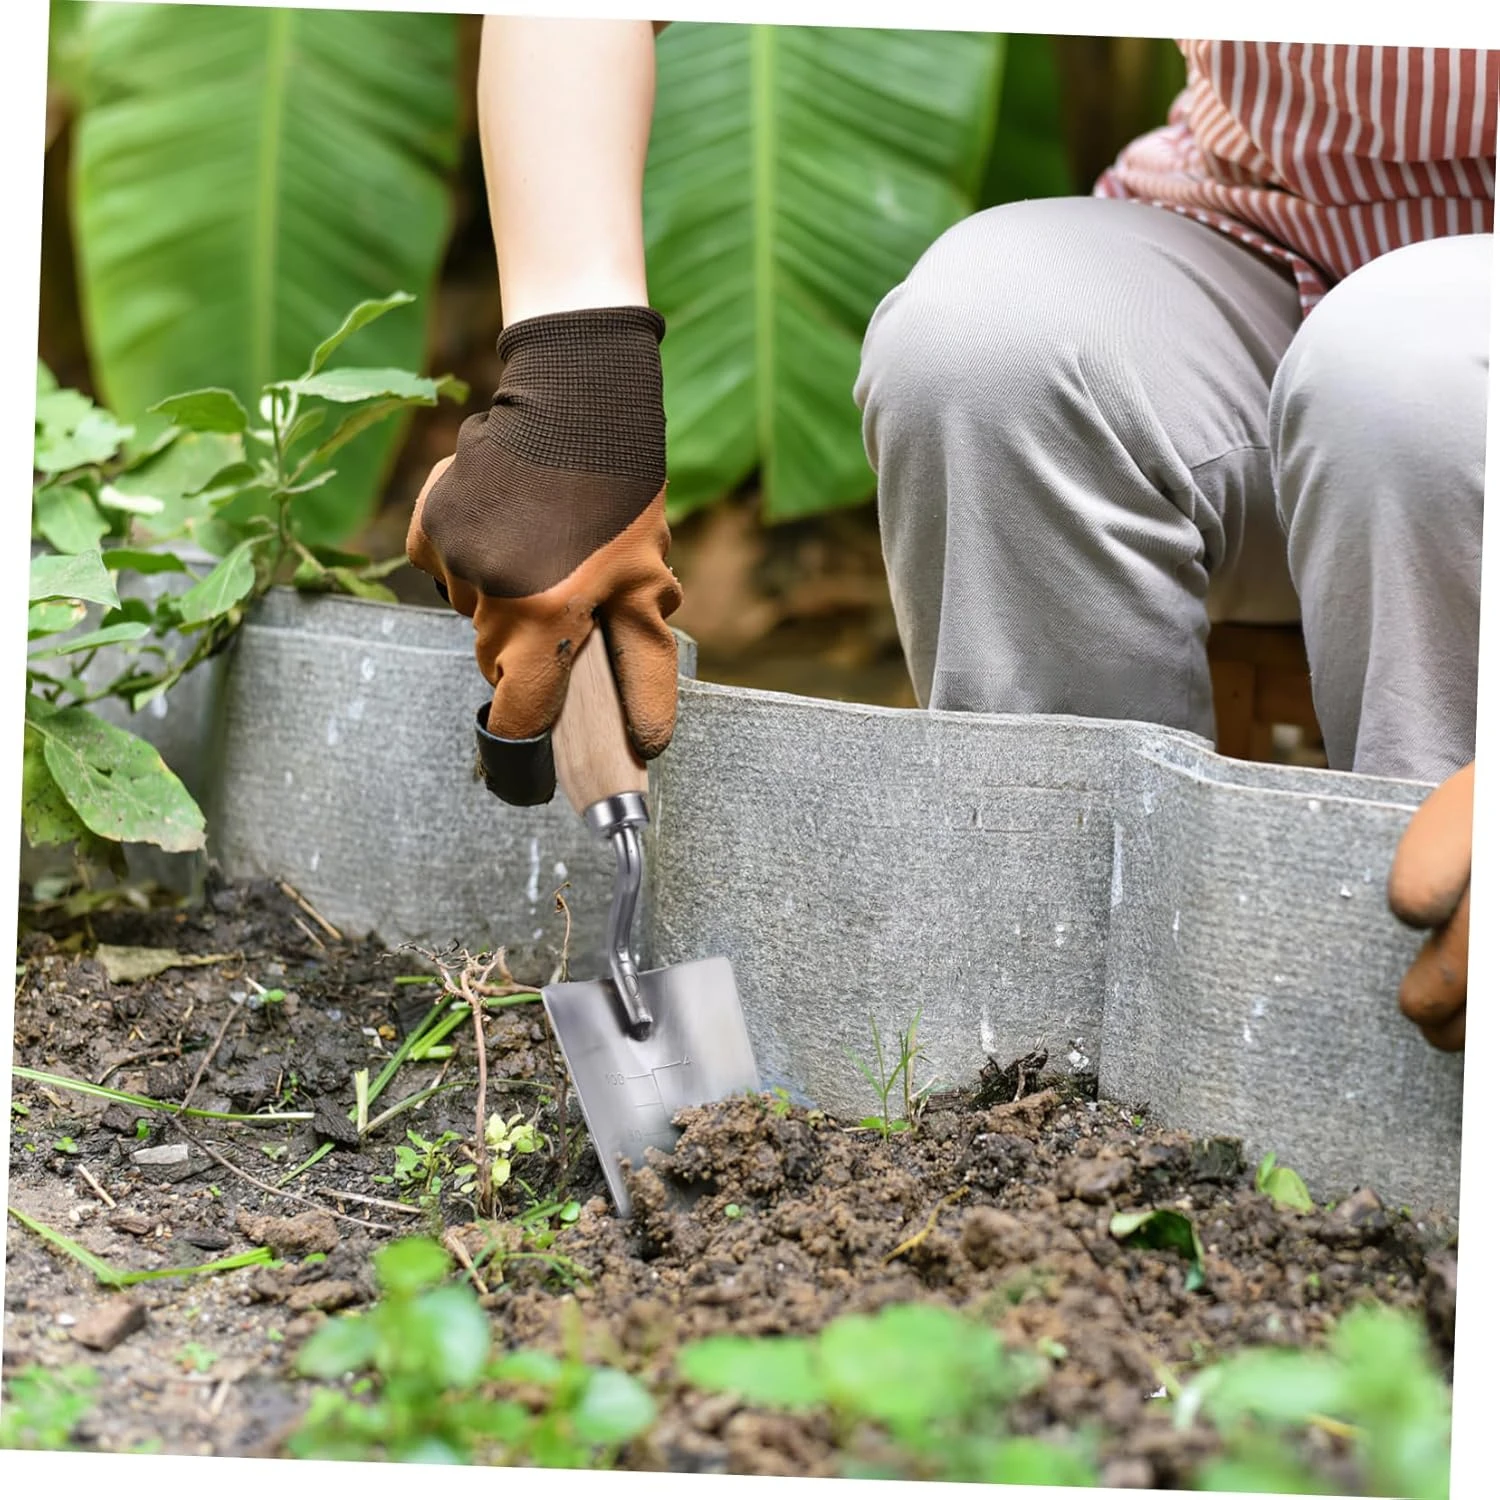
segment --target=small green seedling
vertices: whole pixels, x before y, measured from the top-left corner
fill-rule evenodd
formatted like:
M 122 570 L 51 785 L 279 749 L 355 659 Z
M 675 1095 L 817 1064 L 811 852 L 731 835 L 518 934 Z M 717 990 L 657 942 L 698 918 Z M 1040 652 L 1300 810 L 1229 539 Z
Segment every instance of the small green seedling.
M 96 1399 L 93 1393 L 100 1377 L 90 1366 L 75 1364 L 53 1370 L 33 1365 L 7 1377 L 0 1405 L 0 1449 L 55 1451 L 66 1449 L 76 1427 L 94 1408 Z
M 897 1304 L 876 1314 L 841 1317 L 813 1337 L 714 1337 L 686 1347 L 679 1356 L 679 1374 L 700 1390 L 733 1393 L 752 1406 L 794 1411 L 826 1411 L 845 1440 L 859 1427 L 874 1426 L 885 1433 L 893 1457 L 870 1468 L 850 1469 L 849 1477 L 925 1479 L 960 1482 L 1092 1485 L 1098 1480 L 1086 1454 L 1036 1439 L 1005 1435 L 1004 1409 L 1045 1380 L 1046 1364 L 1036 1356 L 1008 1351 L 994 1329 L 951 1308 Z
M 1261 1159 L 1255 1175 L 1255 1189 L 1279 1204 L 1301 1213 L 1313 1212 L 1314 1204 L 1302 1178 L 1292 1169 L 1277 1165 L 1276 1152 L 1270 1151 Z
M 1204 1250 L 1196 1227 L 1190 1218 L 1176 1210 L 1160 1209 L 1118 1213 L 1112 1216 L 1109 1227 L 1111 1235 L 1126 1245 L 1137 1248 L 1174 1250 L 1190 1262 L 1183 1288 L 1189 1292 L 1199 1291 L 1205 1284 Z
M 1344 1430 L 1363 1478 L 1361 1494 L 1409 1496 L 1409 1500 L 1448 1500 L 1451 1394 L 1433 1364 L 1423 1331 L 1413 1315 L 1378 1306 L 1360 1306 L 1346 1313 L 1333 1330 L 1326 1351 L 1267 1349 L 1245 1350 L 1198 1376 L 1182 1395 L 1175 1418 L 1182 1427 L 1191 1424 L 1201 1411 L 1225 1437 L 1225 1453 L 1199 1476 L 1199 1489 L 1291 1493 L 1329 1492 L 1289 1454 L 1288 1434 L 1312 1424 Z
M 288 1447 L 295 1457 L 574 1468 L 610 1466 L 623 1445 L 646 1430 L 655 1418 L 655 1406 L 642 1384 L 620 1370 L 592 1367 L 581 1358 L 581 1329 L 570 1324 L 565 1358 L 524 1350 L 493 1356 L 489 1320 L 467 1282 L 450 1282 L 451 1261 L 437 1243 L 417 1237 L 384 1248 L 374 1261 L 383 1296 L 373 1309 L 327 1322 L 303 1347 L 296 1365 L 303 1376 L 332 1382 L 357 1377 L 348 1389 L 319 1389 Z
M 534 1123 L 526 1121 L 524 1115 L 518 1114 L 508 1119 L 499 1114 L 492 1114 L 487 1122 L 485 1132 L 485 1145 L 492 1154 L 490 1170 L 492 1187 L 498 1192 L 510 1181 L 516 1156 L 532 1154 L 540 1150 L 544 1144 L 544 1139 Z
M 901 1035 L 896 1060 L 887 1070 L 884 1046 L 877 1021 L 871 1016 L 871 1030 L 875 1055 L 875 1070 L 846 1050 L 846 1054 L 860 1071 L 872 1089 L 880 1106 L 880 1113 L 862 1119 L 856 1128 L 876 1131 L 886 1138 L 914 1128 L 926 1098 L 934 1085 L 930 1082 L 919 1088 L 915 1086 L 915 1065 L 925 1050 L 916 1040 L 923 1012 L 919 1012 Z M 902 1113 L 893 1118 L 892 1102 L 899 1083 Z
M 78 1155 L 79 1148 L 75 1140 L 67 1135 L 61 1137 L 53 1143 L 54 1150 L 59 1153 L 71 1155 Z
M 178 1360 L 186 1368 L 190 1368 L 200 1374 L 205 1373 L 212 1368 L 219 1358 L 217 1353 L 196 1342 L 190 1342 L 183 1347 Z

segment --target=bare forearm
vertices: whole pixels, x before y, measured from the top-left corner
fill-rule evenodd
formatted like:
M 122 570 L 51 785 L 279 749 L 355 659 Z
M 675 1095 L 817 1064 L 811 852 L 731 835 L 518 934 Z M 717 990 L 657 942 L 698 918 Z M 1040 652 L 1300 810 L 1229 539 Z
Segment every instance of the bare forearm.
M 644 304 L 648 301 L 641 213 L 641 192 L 655 90 L 654 34 L 652 22 L 582 21 L 490 16 L 484 23 L 479 74 L 478 117 L 505 325 L 543 314 L 582 308 Z

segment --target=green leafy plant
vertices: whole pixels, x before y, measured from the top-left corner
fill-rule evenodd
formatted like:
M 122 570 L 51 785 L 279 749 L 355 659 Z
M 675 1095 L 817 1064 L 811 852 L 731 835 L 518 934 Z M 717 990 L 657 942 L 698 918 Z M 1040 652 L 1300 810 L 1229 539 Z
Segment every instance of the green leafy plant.
M 1255 1190 L 1270 1197 L 1273 1201 L 1301 1212 L 1311 1212 L 1315 1206 L 1302 1178 L 1292 1169 L 1278 1165 L 1275 1151 L 1266 1153 L 1258 1165 L 1255 1176 Z
M 543 1147 L 544 1139 L 534 1123 L 526 1121 L 524 1115 L 518 1114 L 508 1119 L 498 1114 L 492 1114 L 488 1119 L 485 1130 L 485 1146 L 492 1155 L 490 1163 L 491 1182 L 495 1190 L 500 1190 L 510 1181 L 516 1156 L 533 1154 Z
M 70 13 L 53 78 L 76 108 L 69 189 L 79 297 L 93 371 L 103 398 L 133 423 L 151 405 L 183 390 L 221 385 L 251 411 L 267 386 L 298 361 L 354 299 L 379 297 L 393 285 L 431 292 L 450 233 L 450 176 L 458 158 L 457 30 L 451 15 L 287 8 L 89 4 L 56 7 Z M 369 515 L 401 431 L 394 423 L 360 429 L 331 481 L 303 501 L 305 540 L 338 545 Z M 381 368 L 416 368 L 423 356 L 427 332 L 416 320 L 393 320 L 360 335 L 361 362 Z
M 872 1426 L 884 1434 L 893 1452 L 889 1462 L 851 1469 L 850 1477 L 933 1479 L 954 1482 L 1019 1483 L 1084 1486 L 1098 1483 L 1091 1460 L 1082 1452 L 1004 1433 L 1004 1408 L 1045 1380 L 1045 1364 L 1031 1355 L 1007 1351 L 995 1330 L 948 1307 L 896 1304 L 873 1315 L 843 1316 L 812 1337 L 714 1337 L 685 1347 L 679 1355 L 679 1374 L 700 1390 L 733 1393 L 751 1405 L 794 1411 L 827 1410 L 846 1442 L 857 1427 Z
M 1111 1218 L 1109 1227 L 1111 1235 L 1126 1245 L 1137 1248 L 1173 1250 L 1189 1262 L 1183 1289 L 1190 1292 L 1201 1290 L 1205 1283 L 1204 1249 L 1197 1228 L 1187 1215 L 1171 1208 L 1116 1213 Z
M 345 341 L 413 298 L 400 293 L 356 306 L 315 349 L 301 376 L 268 382 L 252 415 L 228 389 L 206 388 L 167 398 L 137 423 L 122 423 L 77 392 L 60 389 L 45 366 L 38 366 L 32 535 L 47 548 L 31 562 L 22 808 L 24 834 L 34 846 L 77 845 L 85 854 L 110 858 L 111 845 L 139 841 L 177 852 L 204 847 L 204 816 L 185 787 L 148 743 L 93 710 L 104 699 L 138 713 L 230 642 L 252 603 L 275 583 L 391 599 L 379 579 L 401 560 L 380 564 L 313 544 L 304 538 L 305 501 L 337 473 L 331 462 L 357 435 L 400 409 L 466 396 L 466 386 L 448 376 L 433 380 L 401 371 L 328 364 Z M 156 588 L 157 575 L 174 577 L 179 588 Z
M 52 1369 L 39 1366 L 25 1367 L 6 1377 L 3 1397 L 0 1401 L 0 1448 L 54 1451 L 66 1449 L 77 1425 L 95 1408 L 98 1373 L 89 1366 L 78 1364 Z
M 656 107 L 645 185 L 646 239 L 652 290 L 672 332 L 663 347 L 673 516 L 722 498 L 759 468 L 763 515 L 778 521 L 865 500 L 873 489 L 852 394 L 868 315 L 943 230 L 974 208 L 995 125 L 1005 39 L 997 34 L 677 23 L 660 39 Z
M 432 1211 L 439 1204 L 445 1183 L 451 1183 L 461 1191 L 471 1191 L 477 1168 L 473 1163 L 461 1163 L 455 1160 L 452 1149 L 463 1139 L 458 1132 L 446 1131 L 430 1141 L 413 1128 L 406 1131 L 408 1144 L 394 1147 L 394 1165 L 392 1173 L 377 1175 L 374 1180 L 380 1183 L 392 1183 L 400 1187 L 402 1201 L 414 1201 Z
M 856 1065 L 876 1096 L 881 1113 L 861 1119 L 857 1128 L 877 1131 L 884 1137 L 907 1131 L 914 1127 L 926 1098 L 933 1086 L 932 1082 L 919 1087 L 915 1081 L 915 1068 L 925 1049 L 916 1041 L 922 1014 L 920 1010 L 900 1036 L 894 1063 L 888 1069 L 884 1045 L 877 1022 L 871 1016 L 871 1028 L 875 1059 L 874 1069 L 846 1049 L 846 1054 Z M 900 1114 L 893 1117 L 892 1102 L 899 1084 Z
M 581 1333 L 573 1324 L 565 1358 L 521 1350 L 494 1357 L 488 1320 L 470 1286 L 446 1281 L 452 1266 L 446 1253 L 430 1240 L 407 1239 L 382 1249 L 374 1263 L 383 1296 L 372 1310 L 331 1320 L 315 1333 L 297 1356 L 298 1373 L 318 1380 L 357 1380 L 353 1390 L 319 1389 L 288 1447 L 294 1457 L 520 1465 L 562 1468 L 608 1466 L 623 1445 L 648 1428 L 655 1416 L 654 1404 L 643 1386 L 622 1371 L 592 1366 L 581 1357 Z
M 1185 1427 L 1203 1413 L 1225 1436 L 1226 1453 L 1203 1470 L 1196 1487 L 1213 1491 L 1333 1493 L 1289 1451 L 1287 1437 L 1312 1423 L 1342 1430 L 1362 1471 L 1364 1495 L 1399 1495 L 1409 1500 L 1448 1500 L 1452 1397 L 1433 1364 L 1423 1331 L 1413 1315 L 1378 1306 L 1360 1306 L 1346 1313 L 1331 1333 L 1327 1351 L 1260 1349 L 1245 1351 L 1202 1373 L 1186 1388 L 1178 1404 L 1177 1421 Z

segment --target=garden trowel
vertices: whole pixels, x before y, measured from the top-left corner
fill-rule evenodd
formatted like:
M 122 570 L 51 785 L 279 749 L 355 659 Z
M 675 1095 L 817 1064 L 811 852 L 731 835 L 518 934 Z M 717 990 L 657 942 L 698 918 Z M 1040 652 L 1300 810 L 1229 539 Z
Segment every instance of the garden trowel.
M 601 629 L 595 629 L 573 663 L 566 703 L 550 738 L 557 782 L 588 826 L 613 847 L 616 869 L 608 932 L 609 978 L 544 986 L 543 1002 L 578 1095 L 585 1120 L 620 1216 L 630 1218 L 631 1204 L 622 1163 L 641 1166 L 648 1146 L 670 1152 L 680 1132 L 671 1123 L 677 1110 L 758 1089 L 759 1079 L 732 968 L 726 957 L 711 957 L 640 972 L 632 952 L 631 934 L 643 873 L 642 829 L 647 825 L 647 770 L 632 749 Z M 481 724 L 481 759 L 486 737 Z

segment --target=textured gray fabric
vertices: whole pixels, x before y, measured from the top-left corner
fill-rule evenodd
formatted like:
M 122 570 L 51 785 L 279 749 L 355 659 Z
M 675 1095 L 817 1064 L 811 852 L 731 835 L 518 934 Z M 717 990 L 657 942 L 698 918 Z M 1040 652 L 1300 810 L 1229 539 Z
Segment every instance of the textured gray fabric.
M 1322 1195 L 1364 1184 L 1417 1210 L 1456 1211 L 1463 1060 L 1434 1053 L 1396 1009 L 1395 990 L 1420 941 L 1385 910 L 1383 885 L 1395 845 L 1425 785 L 1225 760 L 1191 735 L 1146 725 L 1085 719 L 888 710 L 685 682 L 675 742 L 654 767 L 648 953 L 659 964 L 721 953 L 732 961 L 763 1078 L 843 1116 L 868 1114 L 874 1100 L 850 1054 L 871 1061 L 871 1019 L 889 1044 L 921 1011 L 922 1075 L 972 1085 L 987 1057 L 1004 1064 L 1041 1043 L 1063 1071 L 1098 1072 L 1103 1095 L 1185 1129 L 1241 1134 L 1252 1154 L 1274 1149 Z
M 1382 256 L 1339 285 L 1317 306 L 1293 341 L 1273 385 L 1270 415 L 1272 448 L 1293 576 L 1301 599 L 1316 707 L 1331 763 L 1365 772 L 1440 780 L 1474 758 L 1490 296 L 1494 236 L 1474 235 L 1429 241 Z
M 1205 645 L 1210 618 L 1274 624 L 1299 618 L 1273 475 L 1272 420 L 1283 465 L 1282 510 L 1297 513 L 1296 574 L 1311 615 L 1308 638 L 1319 704 L 1330 712 L 1330 759 L 1340 768 L 1437 780 L 1472 740 L 1479 479 L 1483 442 L 1482 365 L 1488 252 L 1463 241 L 1384 258 L 1349 280 L 1298 334 L 1300 315 L 1293 283 L 1251 251 L 1198 223 L 1146 205 L 1067 198 L 1009 205 L 977 214 L 943 235 L 873 315 L 855 394 L 879 488 L 880 518 L 897 617 L 919 700 L 930 707 L 983 711 L 1068 713 L 1150 721 L 1213 736 L 1213 711 Z M 1356 746 L 1353 731 L 1367 694 L 1378 723 Z M 1295 335 L 1298 341 L 1271 418 L 1272 384 Z M 1350 594 L 1378 590 L 1378 603 L 1346 611 Z M 1358 548 L 1382 560 L 1361 568 L 1344 560 Z M 1436 471 L 1440 495 L 1412 479 Z

